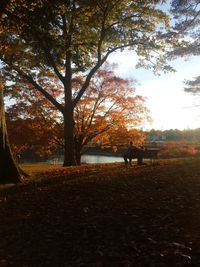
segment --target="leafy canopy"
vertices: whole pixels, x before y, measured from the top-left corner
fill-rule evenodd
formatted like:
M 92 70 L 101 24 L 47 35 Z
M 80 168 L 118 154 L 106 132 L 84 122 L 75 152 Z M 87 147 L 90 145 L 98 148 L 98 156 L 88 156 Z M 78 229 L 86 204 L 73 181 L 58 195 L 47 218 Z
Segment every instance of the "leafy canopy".
M 200 0 L 183 0 L 185 1 L 177 0 L 173 0 L 172 3 L 172 8 L 171 10 L 173 15 L 176 22 L 174 28 L 177 34 L 185 41 L 185 45 L 181 47 L 177 46 L 173 53 L 172 53 L 174 57 L 181 56 L 193 56 L 191 55 L 200 56 Z M 198 94 L 200 91 L 200 75 L 191 80 L 185 81 L 185 91 L 194 94 Z
M 44 94 L 38 79 L 38 73 L 47 71 L 51 71 L 55 73 L 61 83 L 65 85 L 73 73 L 88 71 L 88 77 L 74 100 L 74 106 L 79 101 L 87 87 L 92 75 L 106 60 L 111 53 L 128 47 L 135 50 L 141 58 L 151 62 L 154 69 L 160 69 L 169 70 L 162 52 L 171 41 L 164 38 L 166 30 L 169 26 L 169 17 L 162 11 L 155 7 L 158 1 L 119 1 L 115 0 L 109 1 L 88 1 L 84 0 L 74 1 L 41 1 L 26 1 L 11 1 L 1 22 L 1 44 L 0 48 L 1 56 L 1 60 L 6 63 L 6 67 L 10 70 L 17 71 L 21 78 L 35 85 L 40 92 Z M 53 104 L 62 112 L 62 108 L 47 92 L 46 95 Z M 19 21 L 23 22 L 19 32 L 16 26 Z

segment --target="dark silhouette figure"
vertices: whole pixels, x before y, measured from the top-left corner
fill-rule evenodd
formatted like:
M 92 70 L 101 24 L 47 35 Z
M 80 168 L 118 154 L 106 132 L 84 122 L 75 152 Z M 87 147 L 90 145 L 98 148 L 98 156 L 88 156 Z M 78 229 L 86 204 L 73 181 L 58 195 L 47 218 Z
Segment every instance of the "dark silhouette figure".
M 142 165 L 144 164 L 143 160 L 144 158 L 151 159 L 157 159 L 158 157 L 158 150 L 152 150 L 143 148 L 145 147 L 140 148 L 133 146 L 133 142 L 130 142 L 127 150 L 124 154 L 123 156 L 125 163 L 126 167 L 129 162 L 130 166 L 131 164 L 132 159 L 137 159 L 137 163 L 138 165 Z

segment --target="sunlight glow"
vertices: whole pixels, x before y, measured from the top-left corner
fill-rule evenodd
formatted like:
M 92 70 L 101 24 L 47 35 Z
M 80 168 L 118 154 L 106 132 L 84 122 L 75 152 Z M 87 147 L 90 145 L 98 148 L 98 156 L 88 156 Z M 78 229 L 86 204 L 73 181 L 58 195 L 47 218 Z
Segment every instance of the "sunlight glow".
M 116 54 L 109 59 L 109 63 L 119 63 L 118 67 L 116 71 L 116 74 L 123 77 L 136 79 L 141 84 L 137 87 L 136 92 L 141 95 L 147 97 L 146 103 L 154 123 L 150 124 L 144 125 L 143 129 L 158 129 L 162 130 L 169 129 L 189 129 L 200 128 L 200 107 L 194 107 L 198 98 L 185 92 L 184 91 L 184 86 L 183 81 L 186 79 L 191 79 L 194 77 L 199 75 L 200 57 L 193 57 L 188 60 L 183 59 L 179 59 L 172 62 L 172 66 L 176 69 L 175 73 L 162 74 L 159 76 L 154 75 L 151 70 L 137 69 L 135 67 L 137 60 L 137 55 L 130 51 Z

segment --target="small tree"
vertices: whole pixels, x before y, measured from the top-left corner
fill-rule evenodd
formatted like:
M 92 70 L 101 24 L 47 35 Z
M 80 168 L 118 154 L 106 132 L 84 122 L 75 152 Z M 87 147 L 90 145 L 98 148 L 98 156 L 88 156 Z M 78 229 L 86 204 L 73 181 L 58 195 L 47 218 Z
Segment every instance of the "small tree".
M 101 141 L 103 146 L 106 144 L 112 146 L 121 143 L 127 143 L 131 135 L 131 131 L 128 131 L 128 127 L 135 127 L 143 123 L 147 117 L 147 110 L 144 104 L 145 100 L 142 96 L 136 95 L 134 84 L 133 80 L 119 78 L 115 76 L 113 71 L 109 68 L 105 69 L 101 69 L 96 73 L 91 81 L 90 85 L 82 98 L 79 102 L 75 109 L 75 133 L 76 155 L 77 162 L 80 163 L 80 159 L 83 148 L 91 141 Z M 127 134 L 120 138 L 121 132 L 125 133 Z M 116 142 L 118 138 L 119 143 Z
M 19 155 L 25 151 L 30 151 L 39 156 L 43 157 L 51 155 L 58 145 L 63 145 L 63 136 L 62 134 L 63 128 L 61 120 L 57 111 L 47 100 L 44 96 L 42 96 L 39 92 L 34 90 L 31 85 L 28 89 L 27 85 L 19 82 L 19 83 L 11 85 L 6 87 L 6 96 L 9 97 L 10 102 L 14 100 L 14 104 L 7 106 L 7 124 L 8 130 L 13 152 L 17 155 Z M 60 96 L 59 87 L 54 93 L 54 95 Z M 49 76 L 49 87 L 51 84 L 51 80 Z M 18 89 L 20 86 L 20 90 Z

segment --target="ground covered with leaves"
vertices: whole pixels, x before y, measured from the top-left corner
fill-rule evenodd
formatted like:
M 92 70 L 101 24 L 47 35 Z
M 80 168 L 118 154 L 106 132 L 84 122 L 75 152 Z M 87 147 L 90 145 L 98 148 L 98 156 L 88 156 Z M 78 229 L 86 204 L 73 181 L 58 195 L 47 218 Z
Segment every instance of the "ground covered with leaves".
M 153 165 L 135 166 L 127 169 L 121 164 L 87 165 L 75 168 L 65 168 L 54 166 L 27 166 L 23 168 L 31 174 L 31 178 L 20 185 L 0 186 L 0 266 L 29 267 L 51 266 L 56 267 L 129 267 L 200 266 L 200 159 L 186 159 L 171 161 L 159 162 Z

